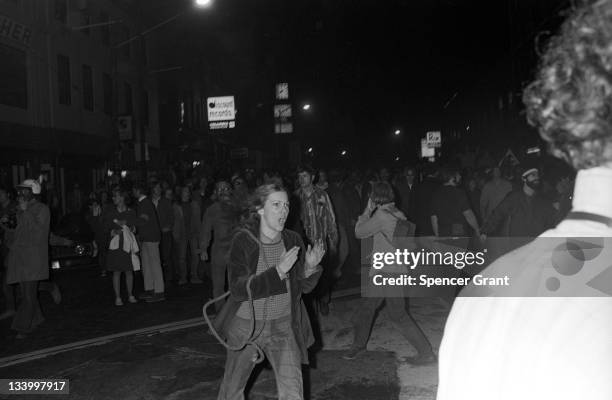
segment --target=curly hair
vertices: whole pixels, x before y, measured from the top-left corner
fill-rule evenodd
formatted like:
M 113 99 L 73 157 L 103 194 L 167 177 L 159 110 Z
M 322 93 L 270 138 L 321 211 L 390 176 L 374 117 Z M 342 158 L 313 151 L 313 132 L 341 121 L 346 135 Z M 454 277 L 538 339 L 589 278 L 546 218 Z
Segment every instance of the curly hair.
M 527 117 L 530 124 L 539 128 L 540 135 L 548 144 L 553 155 L 564 159 L 577 169 L 591 168 L 612 160 L 610 149 L 612 142 L 612 0 L 598 0 L 574 9 L 568 19 L 564 22 L 558 35 L 551 39 L 541 60 L 535 81 L 526 88 L 523 99 L 527 109 Z

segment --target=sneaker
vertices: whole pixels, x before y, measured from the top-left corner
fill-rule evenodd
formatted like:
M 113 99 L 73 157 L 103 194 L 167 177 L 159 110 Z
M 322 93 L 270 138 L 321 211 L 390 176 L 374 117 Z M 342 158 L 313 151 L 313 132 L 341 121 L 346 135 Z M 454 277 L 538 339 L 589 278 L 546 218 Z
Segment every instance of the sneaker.
M 363 353 L 366 351 L 366 347 L 351 347 L 346 354 L 342 356 L 343 359 L 348 360 L 353 360 L 357 358 Z
M 115 303 L 116 306 L 123 306 L 123 302 L 121 298 L 116 298 Z
M 201 279 L 197 278 L 193 278 L 191 281 L 192 284 L 201 284 L 204 282 Z
M 147 300 L 152 298 L 154 296 L 153 292 L 147 292 L 149 291 L 145 292 L 139 296 L 139 299 L 143 300 Z
M 163 292 L 161 293 L 156 293 L 150 298 L 146 299 L 146 302 L 150 303 L 163 301 L 165 300 L 165 296 Z
M 128 301 L 133 304 L 138 302 L 138 300 L 133 296 L 129 296 Z

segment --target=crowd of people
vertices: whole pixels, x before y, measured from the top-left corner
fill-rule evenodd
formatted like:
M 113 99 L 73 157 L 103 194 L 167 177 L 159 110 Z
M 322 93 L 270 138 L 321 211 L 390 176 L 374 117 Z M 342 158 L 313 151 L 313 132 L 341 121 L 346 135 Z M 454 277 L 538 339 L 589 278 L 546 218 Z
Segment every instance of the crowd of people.
M 252 193 L 263 184 L 276 183 L 286 187 L 291 206 L 285 222 L 287 227 L 299 233 L 307 244 L 322 243 L 325 251 L 323 274 L 313 294 L 315 309 L 323 315 L 327 315 L 334 285 L 342 275 L 360 274 L 360 239 L 364 237 L 358 221 L 373 210 L 371 197 L 377 184 L 385 183 L 391 196 L 378 205 L 394 204 L 402 217 L 414 224 L 416 236 L 464 236 L 483 241 L 488 236 L 518 236 L 533 237 L 553 226 L 569 209 L 571 176 L 557 174 L 541 183 L 539 169 L 534 166 L 507 165 L 502 158 L 498 167 L 470 169 L 457 166 L 426 163 L 394 170 L 386 167 L 365 170 L 333 168 L 315 170 L 312 166 L 304 165 L 285 173 L 267 169 L 258 173 L 252 169 L 236 172 L 229 176 L 221 174 L 202 176 L 195 174 L 175 183 L 151 177 L 146 183 L 126 180 L 110 186 L 102 183 L 96 192 L 84 196 L 77 184 L 68 197 L 69 212 L 83 214 L 93 233 L 94 243 L 102 275 L 111 274 L 116 306 L 141 301 L 151 302 L 164 301 L 166 285 L 202 284 L 204 279 L 210 279 L 213 298 L 222 295 L 228 287 L 227 278 L 228 253 L 233 235 L 248 212 Z M 48 280 L 48 242 L 36 244 L 35 250 L 23 250 L 14 242 L 21 229 L 27 229 L 27 205 L 31 201 L 42 229 L 36 233 L 48 237 L 53 216 L 39 217 L 39 213 L 51 214 L 43 184 L 28 179 L 16 192 L 6 188 L 0 190 L 2 214 L 5 310 L 0 317 L 7 318 L 15 315 L 15 282 L 34 282 L 27 277 L 17 279 L 11 271 L 21 271 L 34 261 L 20 260 L 21 254 L 38 254 L 41 273 L 39 281 Z M 39 314 L 37 306 L 32 308 L 29 303 L 38 303 L 31 289 L 20 293 L 31 313 Z M 141 271 L 144 293 L 134 294 L 134 271 Z M 55 284 L 47 289 L 56 299 L 61 296 Z M 33 319 L 30 326 L 18 330 L 28 332 L 37 324 Z M 24 234 L 23 240 L 33 241 L 34 235 Z M 476 157 L 474 165 L 480 164 Z
M 556 152 L 579 170 L 575 185 L 573 174 L 553 170 L 534 159 L 507 163 L 504 157 L 497 162 L 485 151 L 480 160 L 473 151 L 464 154 L 460 165 L 425 163 L 396 170 L 385 168 L 367 170 L 302 166 L 290 172 L 248 170 L 231 174 L 195 175 L 176 182 L 153 178 L 147 182 L 123 182 L 90 195 L 85 213 L 94 233 L 101 268 L 111 273 L 116 306 L 123 306 L 121 278 L 124 274 L 128 303 L 164 301 L 166 285 L 201 284 L 200 261 L 205 261 L 215 298 L 229 289 L 231 296 L 217 308 L 223 335 L 235 349 L 229 349 L 219 399 L 241 398 L 259 352 L 268 357 L 276 375 L 279 399 L 304 398 L 300 365 L 308 361 L 306 349 L 315 341 L 302 296 L 311 293 L 316 313 L 327 315 L 335 282 L 343 275 L 361 273 L 362 260 L 358 239 L 373 239 L 374 251 L 393 251 L 393 236 L 400 235 L 464 237 L 466 247 L 479 245 L 493 236 L 533 238 L 545 232 L 549 236 L 608 236 L 612 227 L 610 153 L 610 57 L 612 1 L 602 0 L 576 10 L 545 54 L 538 80 L 527 89 L 525 97 L 530 119 Z M 581 394 L 598 399 L 611 398 L 610 298 L 570 298 L 539 299 L 513 298 L 457 299 L 449 316 L 440 353 L 439 399 L 575 398 Z M 52 211 L 40 198 L 43 191 L 39 182 L 30 178 L 18 185 L 15 199 L 11 189 L 0 188 L 4 307 L 3 318 L 13 317 L 12 328 L 23 338 L 44 320 L 37 297 L 49 276 L 48 251 Z M 345 358 L 354 359 L 364 352 L 377 309 L 384 303 L 394 324 L 418 351 L 410 362 L 421 365 L 437 361 L 431 345 L 409 313 L 408 302 L 389 292 L 374 298 L 363 298 L 355 317 L 355 341 Z M 524 260 L 550 260 L 550 251 L 525 247 L 503 257 L 495 264 L 516 268 L 544 268 L 540 265 L 525 265 Z M 142 270 L 144 293 L 134 294 L 134 270 Z M 77 210 L 84 200 L 76 187 L 69 206 Z M 20 302 L 15 303 L 15 284 L 19 285 Z M 57 287 L 46 286 L 57 297 Z

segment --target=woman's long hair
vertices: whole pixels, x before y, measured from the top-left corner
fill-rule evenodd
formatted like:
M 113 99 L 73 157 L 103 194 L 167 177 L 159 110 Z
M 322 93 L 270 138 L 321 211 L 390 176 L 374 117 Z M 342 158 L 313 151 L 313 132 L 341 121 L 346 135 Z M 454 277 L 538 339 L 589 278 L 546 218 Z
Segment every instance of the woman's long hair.
M 239 229 L 247 229 L 257 236 L 259 235 L 260 217 L 258 212 L 264 205 L 269 195 L 276 192 L 283 192 L 287 193 L 286 189 L 279 183 L 268 183 L 260 186 L 256 188 L 249 198 L 248 205 L 241 218 L 239 225 Z

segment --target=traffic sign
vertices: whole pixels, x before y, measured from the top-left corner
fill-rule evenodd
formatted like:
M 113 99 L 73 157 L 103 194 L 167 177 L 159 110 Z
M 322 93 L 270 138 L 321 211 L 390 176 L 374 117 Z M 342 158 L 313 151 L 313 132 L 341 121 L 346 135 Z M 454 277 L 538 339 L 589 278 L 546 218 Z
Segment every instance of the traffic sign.
M 431 132 L 427 132 L 426 137 L 427 146 L 431 148 L 437 148 L 441 147 L 441 132 L 439 131 L 429 131 Z

